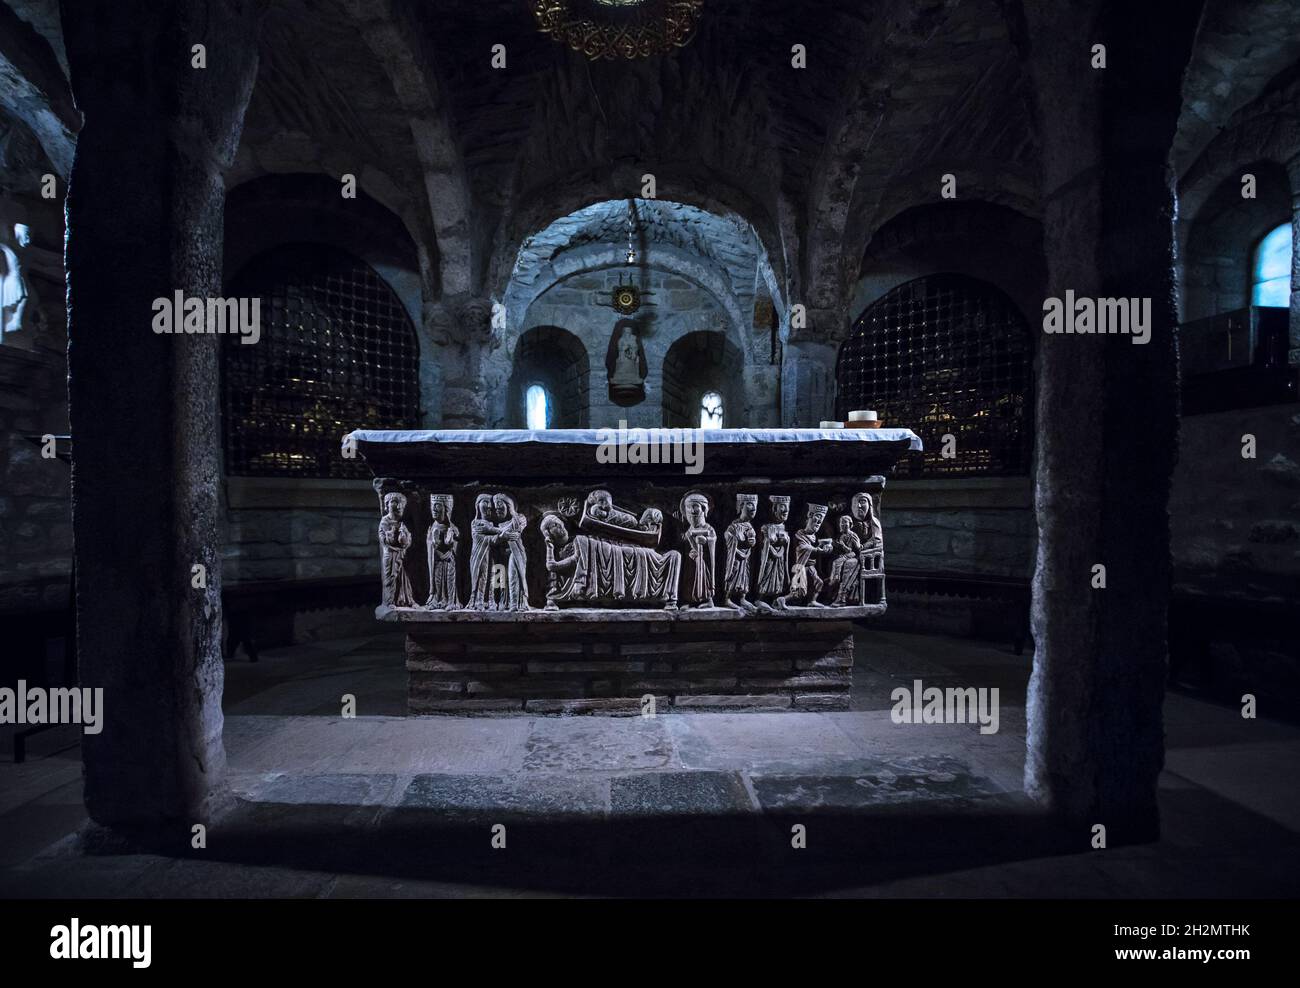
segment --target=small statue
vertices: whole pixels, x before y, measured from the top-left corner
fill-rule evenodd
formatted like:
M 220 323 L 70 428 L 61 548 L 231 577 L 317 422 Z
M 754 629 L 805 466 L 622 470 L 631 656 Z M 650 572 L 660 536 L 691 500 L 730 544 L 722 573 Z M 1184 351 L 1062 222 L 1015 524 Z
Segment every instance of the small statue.
M 513 498 L 503 493 L 497 493 L 493 499 L 495 514 L 499 527 L 498 543 L 505 546 L 507 555 L 506 572 L 506 600 L 502 609 L 512 611 L 530 611 L 527 592 L 526 575 L 526 553 L 521 536 L 527 524 L 526 517 L 517 511 Z
M 859 580 L 861 539 L 854 530 L 853 516 L 843 515 L 838 518 L 838 534 L 834 543 L 839 550 L 832 564 L 831 575 L 827 585 L 827 594 L 833 606 L 848 606 L 862 603 L 861 585 Z
M 755 606 L 747 600 L 750 587 L 750 554 L 756 543 L 756 533 L 752 522 L 757 510 L 757 494 L 738 494 L 736 498 L 738 517 L 726 529 L 724 537 L 726 549 L 726 571 L 724 584 L 725 602 L 734 608 L 749 613 L 755 612 Z
M 792 567 L 789 593 L 776 601 L 776 607 L 786 609 L 791 602 L 798 606 L 825 607 L 816 599 L 825 584 L 818 573 L 815 556 L 829 554 L 832 550 L 831 539 L 817 539 L 817 534 L 825 520 L 827 506 L 809 503 L 805 526 L 794 534 L 794 559 Z
M 760 563 L 757 586 L 758 610 L 771 614 L 771 604 L 786 593 L 788 568 L 787 559 L 790 536 L 785 526 L 790 511 L 791 497 L 783 495 L 769 495 L 770 508 L 773 520 L 761 528 Z
M 456 583 L 456 556 L 460 532 L 451 520 L 453 495 L 435 494 L 430 497 L 432 520 L 427 537 L 427 549 L 430 580 L 430 592 L 425 605 L 426 609 L 443 610 L 460 608 Z
M 501 534 L 493 515 L 493 498 L 491 494 L 481 493 L 475 499 L 475 516 L 471 524 L 470 597 L 466 605 L 469 610 L 489 611 L 498 609 L 492 586 L 492 550 Z
M 594 490 L 586 498 L 576 534 L 571 540 L 563 519 L 555 512 L 545 515 L 540 528 L 546 545 L 548 578 L 547 609 L 558 609 L 560 605 L 594 607 L 624 604 L 657 605 L 666 610 L 676 610 L 681 561 L 678 550 L 657 551 L 663 524 L 663 513 L 655 508 L 646 508 L 639 517 L 615 505 L 609 491 Z
M 412 542 L 411 533 L 402 520 L 406 504 L 406 496 L 396 491 L 383 496 L 384 513 L 380 522 L 378 532 L 381 549 L 382 599 L 384 604 L 395 607 L 414 607 L 410 581 L 405 566 L 405 555 Z
M 709 502 L 706 496 L 699 492 L 690 492 L 683 497 L 680 505 L 683 521 L 688 527 L 683 537 L 688 549 L 688 557 L 693 563 L 693 578 L 690 588 L 684 596 L 689 604 L 702 609 L 715 607 L 715 562 L 716 532 L 707 522 Z
M 606 360 L 610 401 L 623 406 L 633 405 L 643 400 L 645 396 L 644 381 L 647 374 L 647 364 L 644 349 L 636 330 L 636 323 L 630 319 L 619 319 L 616 324 L 609 343 Z
M 0 336 L 6 343 L 30 346 L 40 325 L 39 304 L 32 287 L 24 257 L 31 244 L 30 228 L 25 224 L 18 223 L 13 226 L 13 247 L 0 240 Z

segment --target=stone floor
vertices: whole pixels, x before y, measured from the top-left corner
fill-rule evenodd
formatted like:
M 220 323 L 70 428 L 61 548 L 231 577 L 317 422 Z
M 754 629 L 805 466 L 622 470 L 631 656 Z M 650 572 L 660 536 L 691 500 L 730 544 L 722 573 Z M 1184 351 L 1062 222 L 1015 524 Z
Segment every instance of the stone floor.
M 237 808 L 208 834 L 208 848 L 160 854 L 83 852 L 77 734 L 68 728 L 34 737 L 26 765 L 0 762 L 0 896 L 148 896 L 763 895 L 1178 897 L 1293 896 L 1300 890 L 1300 729 L 1171 693 L 1166 702 L 1167 761 L 1160 788 L 1164 835 L 1159 842 L 1092 850 L 1088 833 L 1068 833 L 1047 824 L 1023 795 L 1024 697 L 1029 661 L 996 644 L 875 631 L 860 636 L 852 711 L 837 713 L 670 714 L 654 718 L 405 718 L 401 639 L 390 635 L 269 650 L 256 665 L 237 660 L 227 665 L 226 740 Z M 926 685 L 1000 688 L 1000 730 L 983 735 L 975 724 L 895 725 L 889 716 L 891 690 L 918 678 Z M 340 717 L 344 694 L 355 696 L 356 718 Z M 801 830 L 807 847 L 791 846 Z

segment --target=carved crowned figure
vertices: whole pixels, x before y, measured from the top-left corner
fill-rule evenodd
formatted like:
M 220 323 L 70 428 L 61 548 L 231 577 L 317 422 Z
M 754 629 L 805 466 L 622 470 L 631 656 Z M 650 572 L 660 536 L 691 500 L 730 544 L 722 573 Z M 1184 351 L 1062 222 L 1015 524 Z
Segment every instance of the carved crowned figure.
M 760 610 L 769 611 L 770 604 L 786 593 L 788 570 L 787 558 L 790 536 L 785 526 L 789 515 L 791 498 L 785 495 L 769 495 L 768 499 L 773 520 L 762 527 L 759 555 L 760 561 L 757 586 Z
M 432 519 L 426 539 L 430 582 L 430 592 L 424 607 L 431 609 L 457 609 L 460 605 L 456 582 L 456 557 L 460 534 L 458 528 L 450 521 L 454 496 L 447 494 L 435 494 L 430 497 Z
M 396 491 L 382 496 L 383 514 L 379 523 L 378 534 L 381 551 L 381 563 L 383 603 L 395 607 L 415 607 L 405 561 L 405 555 L 412 542 L 411 533 L 402 520 L 406 504 L 406 497 Z
M 758 497 L 753 494 L 738 494 L 736 498 L 738 516 L 727 528 L 724 535 L 726 551 L 726 566 L 724 580 L 725 601 L 734 608 L 752 613 L 756 607 L 747 599 L 750 588 L 750 557 L 757 540 L 757 534 L 752 522 L 757 510 Z
M 824 584 L 818 572 L 816 557 L 830 553 L 833 548 L 831 540 L 818 538 L 818 533 L 823 524 L 828 510 L 826 506 L 808 503 L 805 525 L 793 535 L 794 559 L 792 564 L 789 593 L 777 600 L 777 607 L 784 608 L 790 605 L 821 607 L 826 606 L 816 599 Z

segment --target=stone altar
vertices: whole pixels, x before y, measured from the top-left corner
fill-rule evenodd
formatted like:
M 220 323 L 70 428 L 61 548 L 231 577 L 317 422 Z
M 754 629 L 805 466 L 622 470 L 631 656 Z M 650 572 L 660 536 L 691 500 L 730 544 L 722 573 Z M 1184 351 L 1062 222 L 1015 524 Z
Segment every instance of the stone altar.
M 639 713 L 650 696 L 657 709 L 846 709 L 852 669 L 852 622 L 881 614 L 886 607 L 883 527 L 879 516 L 886 474 L 898 457 L 921 444 L 910 430 L 733 429 L 731 430 L 523 430 L 357 431 L 344 438 L 344 449 L 359 452 L 375 474 L 381 550 L 381 599 L 376 618 L 405 624 L 411 713 Z M 613 439 L 642 444 L 655 455 L 597 456 Z M 692 458 L 669 455 L 682 442 L 700 444 Z

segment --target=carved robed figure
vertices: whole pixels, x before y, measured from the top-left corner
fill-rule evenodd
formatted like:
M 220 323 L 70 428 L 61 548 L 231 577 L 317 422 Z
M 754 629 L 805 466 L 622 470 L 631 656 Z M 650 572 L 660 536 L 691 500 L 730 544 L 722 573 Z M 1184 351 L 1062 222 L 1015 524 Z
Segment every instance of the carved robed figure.
M 391 492 L 383 496 L 382 503 L 384 512 L 378 527 L 378 535 L 381 551 L 382 597 L 383 603 L 395 607 L 415 607 L 405 561 L 406 553 L 412 542 L 412 535 L 402 519 L 407 502 L 405 496 L 397 492 Z

